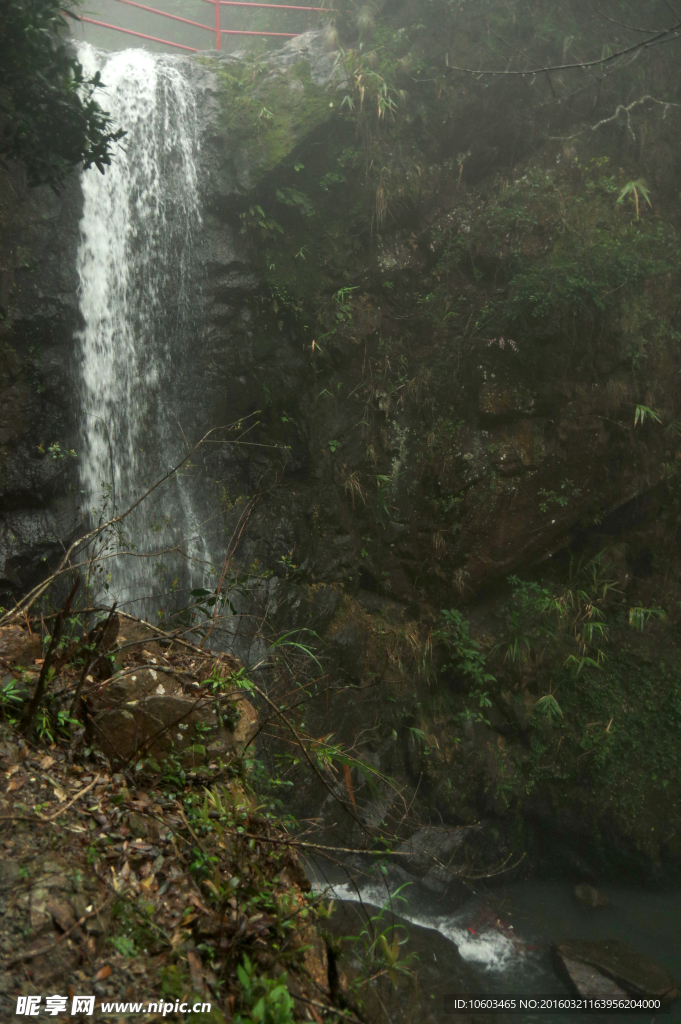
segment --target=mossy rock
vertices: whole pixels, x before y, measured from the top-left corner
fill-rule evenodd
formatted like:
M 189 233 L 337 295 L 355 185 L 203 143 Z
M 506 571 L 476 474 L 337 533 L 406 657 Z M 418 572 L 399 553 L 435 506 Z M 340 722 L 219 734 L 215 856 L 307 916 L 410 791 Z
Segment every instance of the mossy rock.
M 239 190 L 248 192 L 256 188 L 264 176 L 285 161 L 301 142 L 339 111 L 340 103 L 335 97 L 335 85 L 318 85 L 313 79 L 308 61 L 301 59 L 289 67 L 273 69 L 268 63 L 236 62 L 216 68 L 220 109 L 220 133 L 229 152 Z

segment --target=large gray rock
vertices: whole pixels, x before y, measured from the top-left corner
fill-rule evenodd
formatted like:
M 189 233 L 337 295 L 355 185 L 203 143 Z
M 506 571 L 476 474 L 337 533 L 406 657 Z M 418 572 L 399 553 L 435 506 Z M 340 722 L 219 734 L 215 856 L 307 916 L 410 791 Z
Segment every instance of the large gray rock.
M 665 1004 L 678 996 L 678 985 L 660 964 L 621 941 L 609 939 L 589 941 L 579 940 L 562 944 L 554 947 L 554 957 L 559 972 L 581 996 L 613 996 L 625 993 L 661 999 Z
M 566 955 L 557 954 L 557 970 L 560 976 L 581 996 L 587 998 L 622 998 L 627 996 L 627 992 L 612 979 L 602 974 L 594 967 L 572 959 Z
M 418 875 L 423 885 L 434 891 L 441 891 L 462 875 L 467 856 L 467 845 L 473 840 L 479 840 L 482 836 L 481 825 L 454 827 L 443 826 L 423 827 L 397 848 L 400 866 L 410 872 Z

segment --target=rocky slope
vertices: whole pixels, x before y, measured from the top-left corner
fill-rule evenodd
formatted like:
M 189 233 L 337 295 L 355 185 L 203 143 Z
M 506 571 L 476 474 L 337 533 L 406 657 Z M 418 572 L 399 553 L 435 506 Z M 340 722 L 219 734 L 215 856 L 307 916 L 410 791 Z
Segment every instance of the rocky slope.
M 77 679 L 78 654 L 75 650 L 53 680 L 48 713 L 39 717 L 35 744 L 5 722 L 0 737 L 2 864 L 0 871 L 0 1000 L 6 1020 L 17 1013 L 18 999 L 37 996 L 44 1014 L 46 993 L 59 993 L 53 1019 L 73 1020 L 75 995 L 94 997 L 96 1013 L 146 1013 L 149 1020 L 186 1019 L 177 1006 L 194 1007 L 191 1019 L 211 1024 L 247 1019 L 258 1000 L 281 1019 L 320 1019 L 317 1008 L 334 1015 L 326 947 L 318 928 L 320 898 L 310 895 L 310 883 L 276 813 L 255 798 L 244 749 L 254 732 L 254 707 L 227 686 L 215 700 L 211 682 L 234 677 L 240 668 L 229 655 L 219 660 L 181 643 L 158 645 L 159 632 L 129 618 L 101 656 L 109 667 L 109 679 L 87 678 L 83 693 L 93 715 L 80 708 L 87 725 L 71 732 L 55 708 L 66 708 Z M 0 629 L 3 711 L 12 720 L 21 710 L 21 695 L 35 684 L 35 653 L 41 653 L 41 635 L 10 626 Z M 154 683 L 153 697 L 140 692 L 147 680 Z M 343 1002 L 335 975 L 333 998 Z M 171 694 L 173 679 L 185 696 Z M 210 721 L 219 706 L 221 726 Z M 341 1019 L 357 1019 L 345 1008 Z

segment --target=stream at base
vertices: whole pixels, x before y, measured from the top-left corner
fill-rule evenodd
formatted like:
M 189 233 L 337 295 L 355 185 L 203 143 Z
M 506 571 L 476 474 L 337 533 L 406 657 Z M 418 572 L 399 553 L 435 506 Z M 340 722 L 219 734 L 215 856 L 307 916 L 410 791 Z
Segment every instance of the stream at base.
M 681 973 L 681 889 L 659 891 L 600 884 L 598 889 L 610 899 L 608 908 L 585 908 L 577 901 L 571 882 L 534 880 L 502 885 L 476 894 L 456 909 L 450 909 L 416 882 L 402 890 L 392 908 L 397 916 L 410 923 L 409 940 L 403 950 L 418 955 L 419 1010 L 412 1020 L 422 1022 L 477 1020 L 490 1022 L 554 1020 L 569 1024 L 583 1019 L 616 1021 L 633 1020 L 681 1021 L 681 999 L 676 999 L 664 1013 L 589 1015 L 568 1012 L 550 1016 L 542 1013 L 488 1014 L 465 1018 L 443 1014 L 444 996 L 463 992 L 490 995 L 568 995 L 572 994 L 552 968 L 551 945 L 578 939 L 618 939 L 663 965 L 677 982 Z M 388 903 L 387 888 L 379 883 L 362 884 L 358 887 L 333 879 L 328 895 L 342 902 L 342 924 L 336 924 L 336 931 L 357 934 L 361 928 L 359 921 L 360 897 L 370 916 Z M 387 924 L 391 915 L 383 915 Z

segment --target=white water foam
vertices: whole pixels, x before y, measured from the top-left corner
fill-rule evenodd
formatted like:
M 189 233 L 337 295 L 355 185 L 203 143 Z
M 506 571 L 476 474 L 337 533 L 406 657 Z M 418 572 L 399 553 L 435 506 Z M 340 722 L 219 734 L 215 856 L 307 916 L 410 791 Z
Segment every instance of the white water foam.
M 523 955 L 518 939 L 492 927 L 471 931 L 465 922 L 472 916 L 469 909 L 449 916 L 412 912 L 409 907 L 409 894 L 406 890 L 404 902 L 398 897 L 389 904 L 394 913 L 413 924 L 428 929 L 437 931 L 456 946 L 463 960 L 486 971 L 504 973 L 515 966 Z M 379 883 L 371 883 L 356 887 L 346 883 L 324 886 L 317 883 L 314 888 L 326 892 L 328 897 L 349 902 L 360 902 L 383 908 L 391 899 L 388 889 Z
M 135 49 L 106 54 L 82 42 L 78 56 L 88 75 L 100 71 L 105 88 L 98 95 L 101 105 L 110 112 L 114 124 L 127 132 L 103 175 L 93 166 L 81 175 L 84 201 L 77 265 L 80 282 L 80 307 L 84 325 L 80 335 L 80 392 L 83 436 L 79 458 L 84 511 L 92 524 L 124 510 L 186 453 L 172 408 L 173 354 L 196 339 L 195 310 L 200 304 L 197 294 L 197 244 L 201 223 L 198 168 L 199 138 L 195 101 L 181 58 L 170 58 Z M 196 585 L 202 579 L 207 553 L 189 490 L 182 478 L 174 478 L 125 523 L 126 534 L 110 545 L 108 566 L 115 598 L 141 613 L 148 613 L 172 578 Z M 145 556 L 179 544 L 195 568 L 189 574 L 177 558 L 133 558 L 131 548 Z
M 457 918 L 458 914 L 451 918 L 436 918 L 432 925 L 424 923 L 425 927 L 435 927 L 439 932 L 456 945 L 461 956 L 464 960 L 486 970 L 496 972 L 505 972 L 518 961 L 518 952 L 516 943 L 505 934 L 492 928 L 472 934 Z M 419 920 L 413 919 L 414 923 L 421 924 Z

